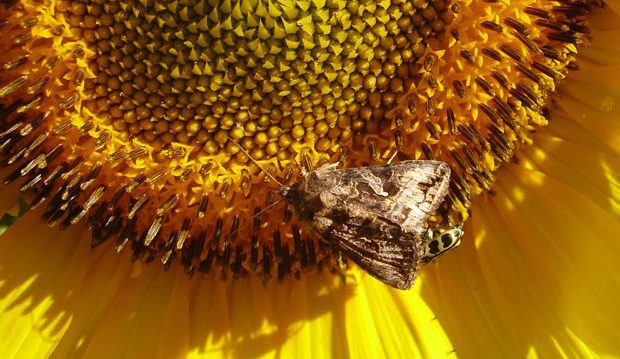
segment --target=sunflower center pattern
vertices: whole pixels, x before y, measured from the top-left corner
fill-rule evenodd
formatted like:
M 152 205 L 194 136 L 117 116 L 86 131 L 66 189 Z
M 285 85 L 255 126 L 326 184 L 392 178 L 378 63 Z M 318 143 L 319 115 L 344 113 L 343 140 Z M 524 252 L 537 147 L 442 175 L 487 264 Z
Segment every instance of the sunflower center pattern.
M 129 248 L 135 260 L 158 261 L 166 268 L 179 261 L 188 273 L 218 271 L 235 276 L 251 273 L 280 277 L 325 268 L 337 270 L 344 264 L 342 255 L 330 245 L 304 231 L 285 202 L 275 204 L 277 187 L 248 157 L 241 147 L 267 171 L 288 184 L 317 165 L 337 161 L 348 167 L 385 163 L 395 152 L 400 159 L 437 159 L 452 167 L 450 193 L 430 223 L 438 226 L 465 221 L 473 196 L 492 189 L 495 170 L 512 159 L 519 146 L 530 143 L 532 130 L 547 124 L 550 97 L 569 71 L 578 68 L 574 58 L 587 37 L 586 15 L 601 4 L 594 1 L 508 1 L 242 0 L 139 0 L 87 1 L 15 0 L 0 4 L 0 27 L 4 35 L 0 45 L 0 163 L 8 169 L 3 182 L 16 186 L 33 208 L 38 206 L 46 223 L 63 227 L 86 221 L 92 233 L 92 246 L 111 245 L 117 252 Z
M 109 1 L 102 4 L 75 1 L 67 10 L 68 22 L 93 52 L 88 64 L 95 77 L 86 81 L 85 105 L 103 121 L 131 136 L 137 136 L 156 149 L 162 149 L 174 142 L 192 144 L 199 151 L 212 155 L 218 153 L 225 134 L 244 143 L 256 159 L 275 156 L 294 157 L 288 146 L 295 141 L 313 144 L 317 151 L 327 151 L 333 144 L 349 140 L 352 131 L 363 131 L 367 126 L 373 128 L 409 89 L 418 70 L 418 60 L 425 50 L 424 40 L 445 27 L 439 15 L 448 6 L 440 0 L 429 7 L 425 2 L 396 1 L 244 1 Z

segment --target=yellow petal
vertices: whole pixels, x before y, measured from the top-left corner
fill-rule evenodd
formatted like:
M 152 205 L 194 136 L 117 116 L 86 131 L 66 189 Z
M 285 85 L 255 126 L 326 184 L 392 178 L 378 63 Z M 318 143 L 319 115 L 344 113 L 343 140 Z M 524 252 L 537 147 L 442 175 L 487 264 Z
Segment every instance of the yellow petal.
M 617 42 L 602 44 L 605 49 L 615 49 L 614 57 L 607 57 L 605 63 L 587 63 L 566 83 L 558 109 L 553 112 L 550 126 L 535 136 L 533 145 L 518 155 L 519 161 L 498 174 L 494 195 L 487 194 L 476 201 L 466 231 L 470 236 L 455 253 L 428 270 L 422 294 L 440 319 L 458 354 L 464 357 L 476 357 L 483 351 L 487 357 L 565 357 L 618 356 L 617 342 L 620 332 L 616 324 L 620 319 L 617 303 L 620 299 L 620 271 L 617 266 L 617 254 L 620 250 L 620 177 L 620 159 L 617 140 L 620 130 L 618 102 L 620 89 L 619 50 Z M 596 32 L 594 46 L 585 55 L 602 53 Z

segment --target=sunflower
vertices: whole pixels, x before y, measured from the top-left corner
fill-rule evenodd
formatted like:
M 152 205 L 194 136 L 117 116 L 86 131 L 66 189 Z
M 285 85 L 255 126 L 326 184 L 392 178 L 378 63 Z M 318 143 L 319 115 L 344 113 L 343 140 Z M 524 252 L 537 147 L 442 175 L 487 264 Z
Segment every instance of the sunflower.
M 0 238 L 0 352 L 6 357 L 139 357 L 264 356 L 443 357 L 560 357 L 617 356 L 618 280 L 614 262 L 620 223 L 618 99 L 620 95 L 619 3 L 591 1 L 405 1 L 123 0 L 55 1 L 13 0 L 0 3 L 0 157 L 5 185 L 1 194 L 6 231 Z M 427 225 L 441 229 L 464 222 L 466 235 L 459 249 L 421 268 L 412 291 L 399 291 L 386 287 L 348 261 L 345 254 L 304 230 L 287 202 L 278 202 L 272 176 L 292 184 L 306 171 L 334 161 L 348 167 L 385 163 L 396 151 L 401 159 L 434 159 L 446 162 L 453 168 L 449 195 Z

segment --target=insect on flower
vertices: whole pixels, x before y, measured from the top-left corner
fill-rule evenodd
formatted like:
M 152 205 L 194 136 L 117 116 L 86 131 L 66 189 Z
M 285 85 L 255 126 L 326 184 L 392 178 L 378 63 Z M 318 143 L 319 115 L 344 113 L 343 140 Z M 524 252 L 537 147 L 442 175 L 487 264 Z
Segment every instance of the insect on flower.
M 434 230 L 430 227 L 425 234 L 425 252 L 421 263 L 427 263 L 433 260 L 447 252 L 459 246 L 464 233 L 462 224 L 444 230 Z
M 337 169 L 337 164 L 327 164 L 305 175 L 291 186 L 284 185 L 263 169 L 266 174 L 280 185 L 280 194 L 294 209 L 301 222 L 307 227 L 343 253 L 372 276 L 393 287 L 400 289 L 410 289 L 420 263 L 425 263 L 458 245 L 463 234 L 461 227 L 441 232 L 435 232 L 424 227 L 426 221 L 441 204 L 447 192 L 450 178 L 450 169 L 447 164 L 437 161 L 405 161 L 394 164 Z M 238 145 L 245 154 L 262 169 L 258 163 L 242 148 Z

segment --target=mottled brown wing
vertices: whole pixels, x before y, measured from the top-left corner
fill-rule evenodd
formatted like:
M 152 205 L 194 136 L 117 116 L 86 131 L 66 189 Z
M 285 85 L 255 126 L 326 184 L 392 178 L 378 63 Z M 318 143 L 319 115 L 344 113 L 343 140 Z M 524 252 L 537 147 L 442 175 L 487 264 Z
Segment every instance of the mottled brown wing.
M 422 226 L 426 220 L 438 207 L 443 200 L 447 192 L 450 178 L 450 169 L 448 165 L 442 162 L 434 161 L 406 161 L 389 165 L 329 170 L 324 171 L 320 169 L 307 177 L 306 182 L 307 193 L 311 195 L 313 191 L 320 198 L 323 208 L 336 207 L 344 205 L 350 213 L 357 215 L 370 215 L 383 216 L 390 222 L 396 223 L 402 227 L 404 232 L 421 234 L 423 230 Z
M 408 289 L 412 286 L 416 273 L 421 251 L 421 244 L 416 236 L 402 232 L 400 226 L 390 223 L 383 218 L 372 219 L 356 217 L 351 219 L 345 214 L 336 209 L 332 212 L 328 213 L 329 219 L 317 217 L 318 224 L 315 229 L 324 239 L 331 243 L 364 270 L 374 277 L 391 286 L 400 289 Z
M 314 230 L 341 250 L 367 272 L 387 284 L 400 289 L 411 288 L 420 257 L 422 244 L 420 239 L 424 230 L 423 224 L 437 208 L 446 194 L 450 176 L 449 166 L 444 163 L 435 161 L 406 161 L 391 165 L 321 171 L 320 169 L 309 175 L 304 184 L 307 198 L 314 198 L 314 211 L 310 221 Z M 316 207 L 317 196 L 321 205 Z

